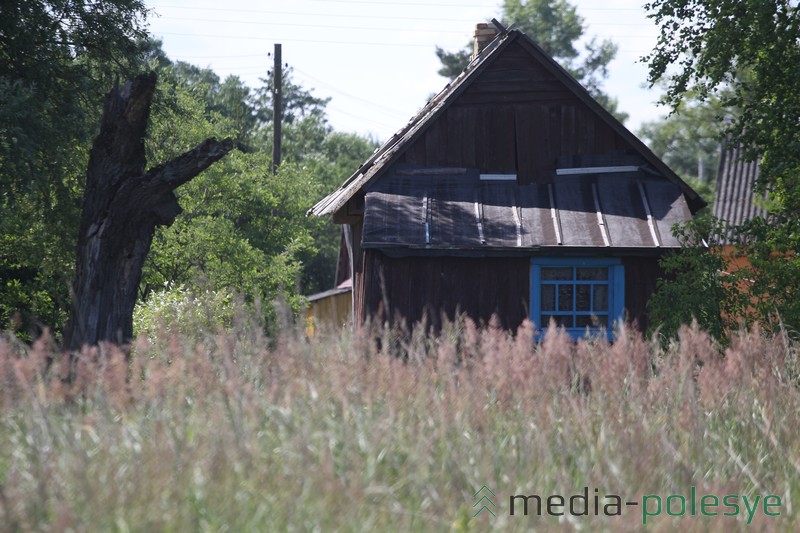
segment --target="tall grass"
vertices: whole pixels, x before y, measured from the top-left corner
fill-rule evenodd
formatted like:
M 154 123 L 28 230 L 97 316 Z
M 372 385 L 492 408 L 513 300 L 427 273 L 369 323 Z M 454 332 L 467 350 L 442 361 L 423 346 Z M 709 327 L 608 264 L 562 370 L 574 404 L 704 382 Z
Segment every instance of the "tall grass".
M 779 495 L 781 516 L 769 517 L 759 511 L 748 526 L 744 517 L 653 517 L 646 530 L 796 531 L 800 486 L 800 397 L 797 386 L 798 350 L 785 336 L 769 337 L 758 331 L 736 334 L 724 353 L 698 328 L 683 327 L 679 341 L 664 349 L 625 329 L 613 346 L 603 341 L 574 343 L 554 329 L 538 347 L 532 343 L 529 323 L 513 336 L 490 326 L 481 330 L 466 320 L 449 325 L 439 338 L 378 331 L 380 338 L 337 331 L 309 339 L 293 333 L 269 342 L 253 327 L 183 337 L 162 335 L 135 341 L 130 359 L 113 345 L 83 351 L 72 367 L 45 336 L 29 348 L 7 337 L 0 340 L 0 529 L 15 531 L 521 531 L 531 530 L 632 531 L 643 529 L 640 508 L 624 508 L 621 516 L 509 516 L 510 494 L 578 494 L 584 488 L 635 500 L 646 494 L 701 494 Z M 494 492 L 494 517 L 485 512 L 475 517 L 473 494 L 484 484 Z

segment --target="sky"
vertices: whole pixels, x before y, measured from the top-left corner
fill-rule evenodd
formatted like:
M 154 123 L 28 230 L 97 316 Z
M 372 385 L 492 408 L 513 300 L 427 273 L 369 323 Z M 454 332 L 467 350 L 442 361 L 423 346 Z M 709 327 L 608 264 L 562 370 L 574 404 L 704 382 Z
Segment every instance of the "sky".
M 275 43 L 281 43 L 283 62 L 293 68 L 292 79 L 318 97 L 331 97 L 327 109 L 330 126 L 339 131 L 371 135 L 382 142 L 403 126 L 448 80 L 436 74 L 441 65 L 435 54 L 436 45 L 453 52 L 471 43 L 475 24 L 500 17 L 500 1 L 482 0 L 228 0 L 145 0 L 151 11 L 149 32 L 163 41 L 163 49 L 172 60 L 181 60 L 214 70 L 222 79 L 234 74 L 251 87 L 259 87 L 274 63 L 271 55 Z M 646 88 L 647 67 L 640 60 L 656 43 L 657 31 L 642 7 L 643 0 L 570 0 L 584 20 L 586 38 L 612 39 L 619 49 L 603 88 L 619 101 L 619 109 L 631 116 L 625 124 L 634 133 L 643 123 L 666 115 L 667 109 L 656 104 L 661 92 Z

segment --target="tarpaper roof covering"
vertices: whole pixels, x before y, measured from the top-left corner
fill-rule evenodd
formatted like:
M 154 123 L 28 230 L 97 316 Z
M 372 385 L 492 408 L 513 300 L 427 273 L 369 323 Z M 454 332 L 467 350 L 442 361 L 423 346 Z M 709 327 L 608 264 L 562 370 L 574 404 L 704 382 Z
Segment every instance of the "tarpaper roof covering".
M 409 175 L 401 168 L 376 183 L 366 196 L 362 244 L 364 248 L 408 248 L 473 252 L 488 252 L 500 250 L 526 250 L 548 247 L 574 247 L 650 249 L 680 247 L 671 232 L 671 225 L 691 218 L 691 212 L 678 185 L 640 171 L 634 172 L 557 176 L 552 184 L 519 185 L 514 181 L 482 181 L 476 169 L 450 169 L 451 174 L 414 172 Z

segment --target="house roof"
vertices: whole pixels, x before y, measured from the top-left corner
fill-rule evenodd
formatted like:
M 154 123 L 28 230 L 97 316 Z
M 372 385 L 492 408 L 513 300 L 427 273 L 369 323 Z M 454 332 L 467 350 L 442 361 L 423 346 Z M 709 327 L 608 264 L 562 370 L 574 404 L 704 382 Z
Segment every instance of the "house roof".
M 692 217 L 678 185 L 640 171 L 610 172 L 594 175 L 563 175 L 550 184 L 518 184 L 514 181 L 482 180 L 476 169 L 451 169 L 448 175 L 440 168 L 427 175 L 418 169 L 409 172 L 401 167 L 392 170 L 366 194 L 362 246 L 400 253 L 400 249 L 429 253 L 443 252 L 470 255 L 487 255 L 498 252 L 521 251 L 547 247 L 570 248 L 644 249 L 677 248 L 680 244 L 672 235 L 671 226 Z
M 751 219 L 759 216 L 763 217 L 767 215 L 767 210 L 758 205 L 753 188 L 759 176 L 759 161 L 750 162 L 742 160 L 743 150 L 738 146 L 730 146 L 724 145 L 721 154 L 716 185 L 716 195 L 713 210 L 714 216 L 724 221 L 731 226 L 737 226 Z
M 350 292 L 352 292 L 352 278 L 349 278 L 344 281 L 332 289 L 311 295 L 307 297 L 308 302 L 313 302 L 321 300 L 330 297 Z
M 373 153 L 367 161 L 336 190 L 324 198 L 311 208 L 307 213 L 320 216 L 334 213 L 343 207 L 348 201 L 391 167 L 398 159 L 425 131 L 480 75 L 511 43 L 517 42 L 553 75 L 634 148 L 654 170 L 679 188 L 686 198 L 692 214 L 707 204 L 688 184 L 682 180 L 645 145 L 590 95 L 587 90 L 543 50 L 522 32 L 516 29 L 511 29 L 499 35 L 472 61 L 462 73 L 435 96 L 403 127 Z

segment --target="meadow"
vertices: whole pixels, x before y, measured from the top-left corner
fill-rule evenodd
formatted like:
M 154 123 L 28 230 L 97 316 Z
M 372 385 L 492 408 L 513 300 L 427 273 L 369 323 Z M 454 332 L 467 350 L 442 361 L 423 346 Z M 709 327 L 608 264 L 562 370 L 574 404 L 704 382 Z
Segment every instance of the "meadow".
M 310 339 L 295 329 L 270 340 L 254 324 L 236 324 L 227 331 L 141 335 L 125 352 L 114 346 L 86 349 L 73 362 L 46 336 L 29 346 L 8 335 L 0 337 L 0 530 L 5 531 L 622 531 L 792 531 L 800 529 L 800 405 L 798 344 L 785 334 L 770 337 L 757 330 L 732 334 L 724 349 L 696 327 L 683 327 L 678 341 L 657 344 L 630 330 L 621 330 L 617 343 L 573 341 L 552 329 L 541 344 L 532 344 L 530 323 L 514 335 L 462 320 L 448 325 L 439 337 L 385 330 L 323 332 Z M 514 516 L 510 514 L 510 497 L 540 495 L 545 503 L 540 517 L 532 498 L 525 516 L 518 498 Z M 567 512 L 569 497 L 588 492 L 588 517 Z M 598 511 L 595 494 L 602 509 L 614 494 L 640 505 L 623 505 L 619 513 Z M 656 495 L 665 507 L 643 525 L 642 500 L 648 494 L 654 512 Z M 475 494 L 484 484 L 491 492 L 482 512 Z M 724 496 L 736 495 L 737 514 Z

